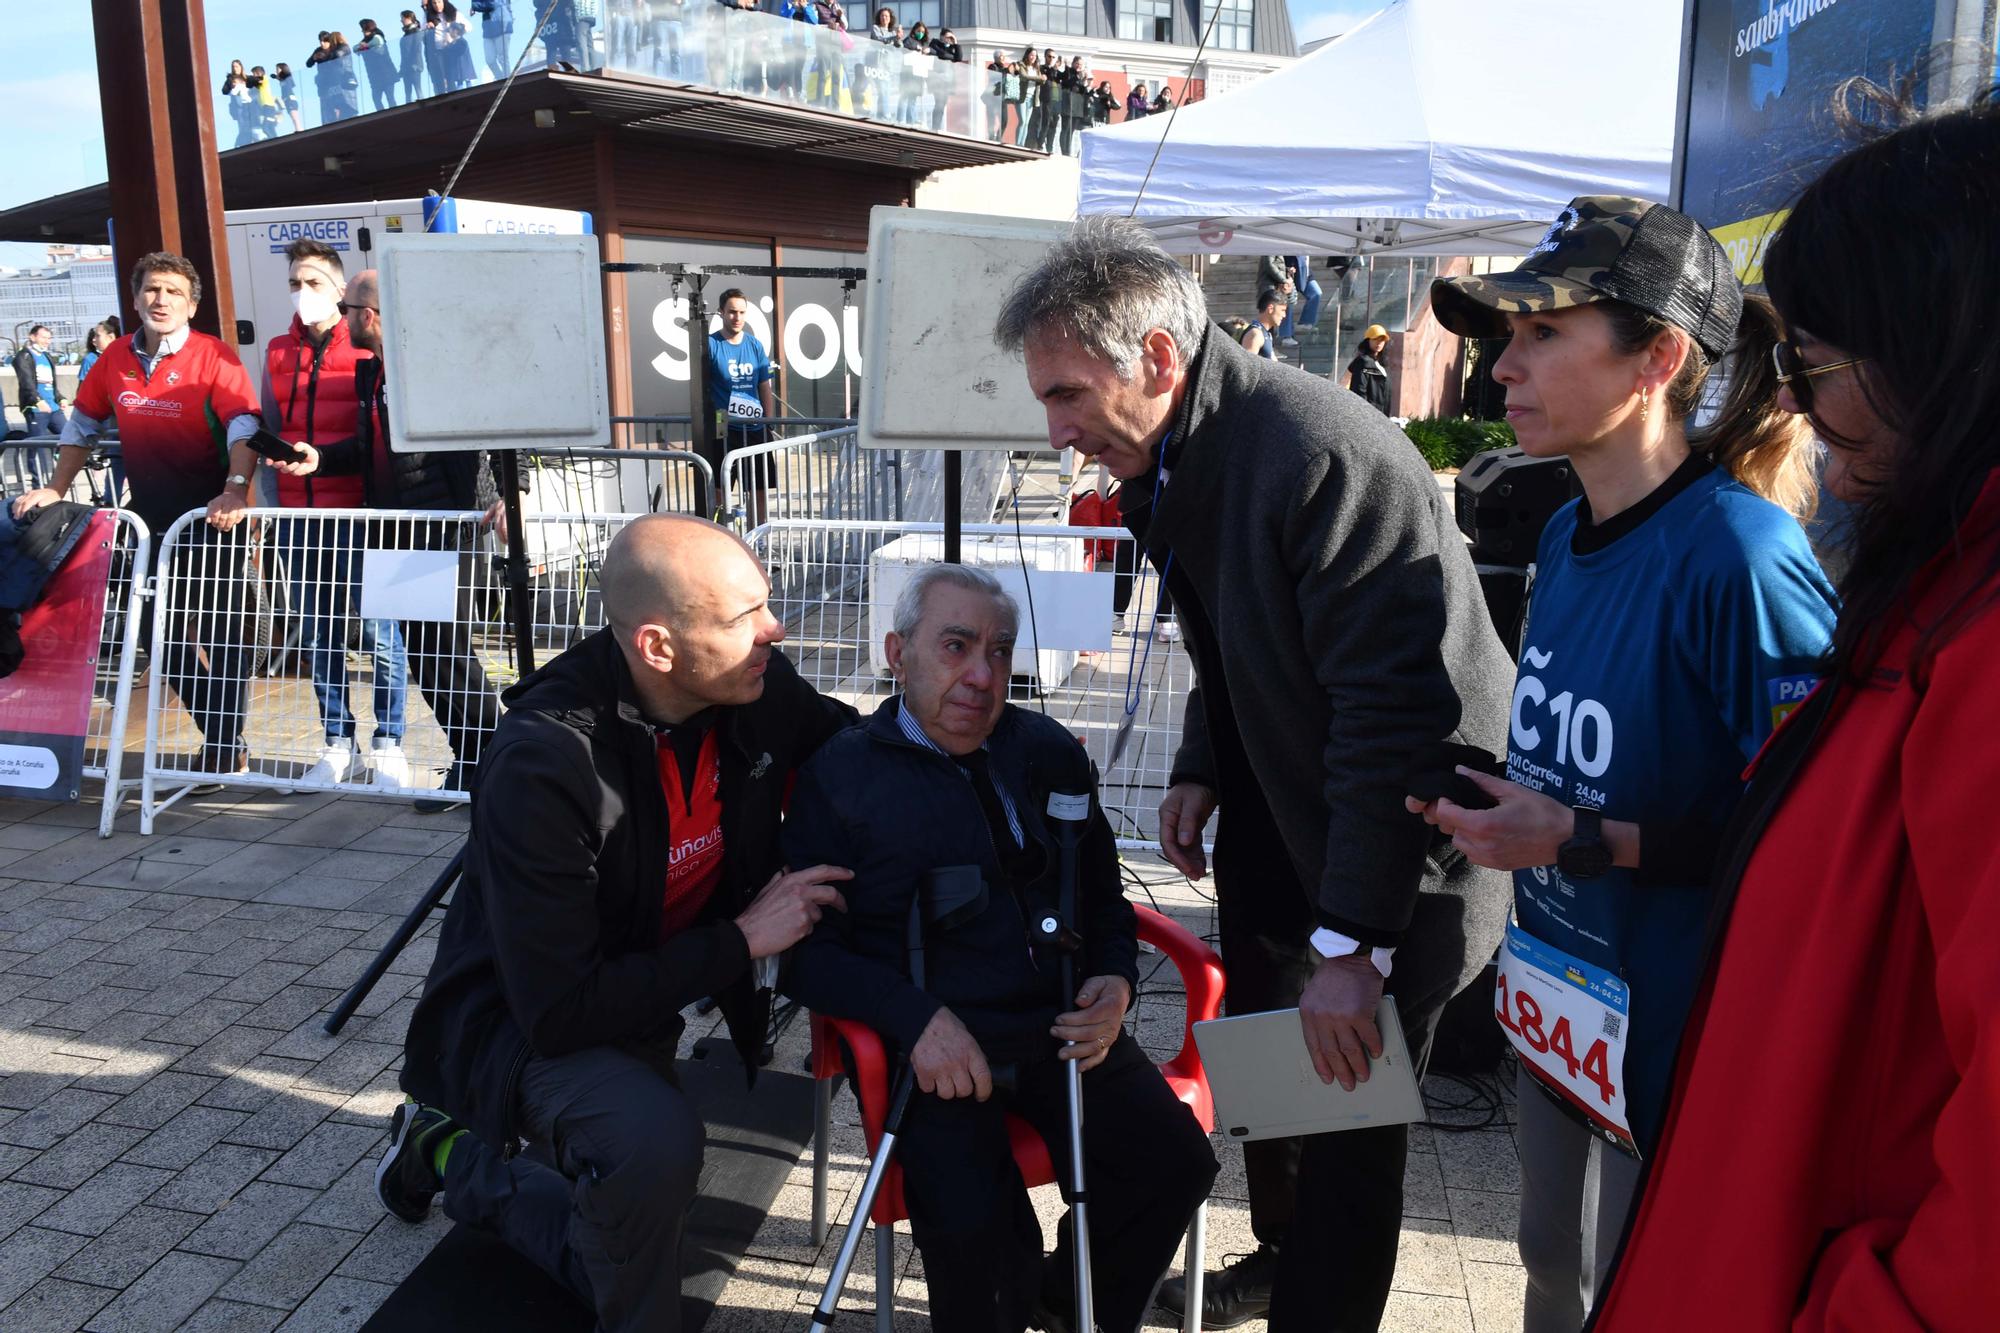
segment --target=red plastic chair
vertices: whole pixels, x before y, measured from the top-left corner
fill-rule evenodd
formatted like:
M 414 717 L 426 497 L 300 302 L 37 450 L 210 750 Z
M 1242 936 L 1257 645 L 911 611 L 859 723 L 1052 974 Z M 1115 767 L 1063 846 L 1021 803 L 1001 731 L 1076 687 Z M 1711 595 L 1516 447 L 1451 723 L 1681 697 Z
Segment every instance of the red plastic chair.
M 880 1036 L 861 1023 L 814 1014 L 811 1018 L 813 1047 L 812 1070 L 816 1082 L 811 1240 L 818 1247 L 827 1235 L 827 1184 L 833 1080 L 848 1073 L 840 1054 L 844 1045 L 853 1061 L 853 1078 L 869 1153 L 876 1151 L 888 1107 L 890 1084 L 889 1062 Z M 1187 997 L 1182 1044 L 1177 1054 L 1160 1067 L 1172 1090 L 1187 1104 L 1205 1131 L 1213 1130 L 1213 1101 L 1192 1033 L 1192 1025 L 1219 1015 L 1225 979 L 1219 956 L 1191 932 L 1148 906 L 1135 905 L 1138 939 L 1159 949 L 1179 970 Z M 894 1224 L 907 1218 L 900 1162 L 891 1162 L 869 1214 L 875 1224 L 877 1289 L 876 1327 L 879 1333 L 892 1333 L 893 1300 L 886 1299 L 885 1277 L 894 1270 Z M 1032 1187 L 1056 1181 L 1046 1144 L 1024 1120 L 1008 1117 L 1011 1149 L 1026 1185 Z M 1185 1267 L 1189 1283 L 1187 1333 L 1197 1333 L 1205 1253 L 1206 1202 L 1198 1209 L 1188 1231 Z

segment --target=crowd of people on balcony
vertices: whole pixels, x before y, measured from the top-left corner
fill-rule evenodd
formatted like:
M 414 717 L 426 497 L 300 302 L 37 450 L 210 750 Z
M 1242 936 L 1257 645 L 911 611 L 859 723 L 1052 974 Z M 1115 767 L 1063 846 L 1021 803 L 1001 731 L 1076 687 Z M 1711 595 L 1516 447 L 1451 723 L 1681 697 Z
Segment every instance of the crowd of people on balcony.
M 298 77 L 281 61 L 270 70 L 233 60 L 220 90 L 240 146 L 305 127 L 300 84 L 309 69 L 322 125 L 508 76 L 521 49 L 514 38 L 539 45 L 530 55 L 554 68 L 587 71 L 600 65 L 934 131 L 975 134 L 1049 153 L 1076 154 L 1084 128 L 1137 118 L 1172 109 L 1168 87 L 1135 82 L 1121 99 L 1109 80 L 1095 77 L 1087 54 L 1059 55 L 1053 48 L 994 54 L 979 80 L 955 34 L 919 18 L 905 24 L 894 7 L 881 6 L 863 20 L 836 0 L 557 0 L 536 37 L 537 7 L 524 3 L 525 21 L 517 30 L 514 0 L 423 0 L 418 8 L 401 10 L 393 26 L 362 17 L 353 29 L 322 30 Z

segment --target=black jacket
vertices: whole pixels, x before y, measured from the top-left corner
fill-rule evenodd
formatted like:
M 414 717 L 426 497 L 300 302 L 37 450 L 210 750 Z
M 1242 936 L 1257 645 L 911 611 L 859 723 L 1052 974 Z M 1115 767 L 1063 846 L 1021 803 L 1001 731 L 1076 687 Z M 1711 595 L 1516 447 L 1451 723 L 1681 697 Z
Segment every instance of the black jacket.
M 1203 336 L 1167 450 L 1169 474 L 1154 515 L 1151 475 L 1121 490 L 1121 512 L 1158 569 L 1172 552 L 1172 596 L 1197 667 L 1171 781 L 1197 780 L 1217 792 L 1226 822 L 1232 800 L 1265 803 L 1319 924 L 1369 944 L 1397 945 L 1411 922 L 1419 890 L 1460 898 L 1470 954 L 1490 955 L 1511 900 L 1511 877 L 1433 853 L 1432 831 L 1403 805 L 1411 759 L 1427 745 L 1452 740 L 1504 755 L 1514 668 L 1491 622 L 1470 556 L 1442 490 L 1400 430 L 1361 399 L 1323 379 L 1253 356 L 1211 324 Z M 1224 885 L 1223 892 L 1257 893 L 1256 885 Z
M 721 885 L 695 925 L 659 943 L 669 846 L 669 816 L 658 768 L 656 731 L 640 713 L 629 669 L 609 632 L 600 630 L 505 693 L 508 710 L 481 757 L 463 873 L 446 917 L 425 990 L 409 1026 L 402 1085 L 414 1098 L 448 1111 L 492 1146 L 513 1150 L 517 1076 L 530 1053 L 553 1057 L 596 1046 L 619 1046 L 670 1071 L 686 1004 L 716 996 L 747 1067 L 754 1069 L 768 1015 L 768 994 L 753 990 L 745 939 L 733 921 L 781 864 L 778 827 L 790 775 L 825 739 L 855 720 L 855 711 L 805 685 L 782 654 L 773 654 L 761 698 L 717 717 L 725 857 Z
M 383 361 L 377 356 L 356 362 L 355 379 L 360 409 L 354 438 L 321 446 L 319 472 L 329 475 L 363 475 L 365 502 L 370 508 L 483 510 L 498 498 L 485 450 L 394 453 L 389 447 L 389 424 L 381 393 Z
M 17 406 L 24 412 L 44 410 L 38 391 L 33 349 L 23 344 L 14 355 L 12 363 L 17 382 Z M 57 396 L 60 403 L 62 397 L 58 388 Z
M 793 955 L 785 990 L 814 1011 L 865 1022 L 902 1050 L 911 1049 L 939 1007 L 950 1007 L 992 1060 L 1016 1061 L 1054 1053 L 1048 1030 L 1056 1014 L 1073 1007 L 1060 991 L 1057 960 L 1030 949 L 1030 923 L 1042 908 L 1055 906 L 1059 887 L 1057 844 L 1042 815 L 1051 789 L 1093 791 L 1091 816 L 1079 854 L 1078 929 L 1086 941 L 1077 976 L 1117 974 L 1136 986 L 1136 920 L 1122 893 L 1114 836 L 1095 800 L 1094 774 L 1084 749 L 1058 722 L 1008 705 L 988 742 L 990 772 L 1011 799 L 1028 841 L 1027 861 L 1039 869 L 1017 881 L 1005 873 L 972 784 L 952 759 L 908 741 L 897 722 L 901 697 L 886 701 L 869 721 L 834 738 L 800 771 L 783 838 L 788 865 L 829 863 L 850 867 L 856 878 L 841 887 L 849 910 L 828 913 Z M 927 989 L 917 990 L 906 967 L 907 917 L 919 882 L 930 870 L 977 864 L 989 890 L 985 912 L 948 931 L 932 931 L 926 946 Z
M 1391 415 L 1388 373 L 1381 361 L 1364 348 L 1350 363 L 1347 369 L 1350 377 L 1349 388 L 1385 415 Z

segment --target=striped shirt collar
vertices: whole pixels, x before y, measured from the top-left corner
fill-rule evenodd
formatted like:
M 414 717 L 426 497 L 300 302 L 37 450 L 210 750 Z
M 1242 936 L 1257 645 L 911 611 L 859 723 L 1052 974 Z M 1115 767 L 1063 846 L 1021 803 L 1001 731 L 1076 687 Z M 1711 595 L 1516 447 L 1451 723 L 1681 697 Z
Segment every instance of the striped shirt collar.
M 959 762 L 926 734 L 907 706 L 907 696 L 899 695 L 896 700 L 897 706 L 896 713 L 898 725 L 904 737 L 914 744 L 952 760 L 956 767 Z M 1013 800 L 1004 786 L 996 781 L 992 784 L 998 796 L 1012 834 L 1017 846 L 1025 846 L 1025 836 Z M 990 754 L 990 746 L 982 741 L 980 749 Z
M 149 376 L 152 367 L 159 359 L 179 353 L 188 341 L 191 326 L 184 325 L 173 333 L 160 338 L 155 351 L 149 356 L 142 348 L 141 340 L 143 329 L 134 332 L 131 339 L 133 353 Z

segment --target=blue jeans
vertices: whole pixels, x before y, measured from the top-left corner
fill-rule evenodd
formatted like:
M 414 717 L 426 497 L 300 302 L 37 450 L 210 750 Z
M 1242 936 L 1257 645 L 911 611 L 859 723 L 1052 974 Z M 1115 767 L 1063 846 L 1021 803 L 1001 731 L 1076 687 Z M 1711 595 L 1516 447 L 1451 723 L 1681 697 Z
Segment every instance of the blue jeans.
M 357 593 L 353 580 L 359 534 L 350 520 L 281 520 L 278 541 L 285 553 L 293 605 L 300 620 L 302 652 L 310 662 L 312 681 L 328 746 L 355 739 L 357 722 L 348 705 L 346 671 L 346 627 Z M 362 620 L 362 646 L 373 655 L 374 738 L 400 741 L 405 732 L 407 656 L 399 622 L 389 620 Z
M 509 52 L 509 33 L 503 32 L 495 33 L 489 29 L 484 36 L 485 59 L 494 81 L 504 80 L 512 69 L 512 58 Z
M 1316 279 L 1308 279 L 1305 285 L 1303 299 L 1298 309 L 1298 323 L 1307 326 L 1316 325 L 1324 294 L 1320 284 Z M 1288 305 L 1279 329 L 1279 337 L 1292 338 L 1295 331 L 1292 307 Z

